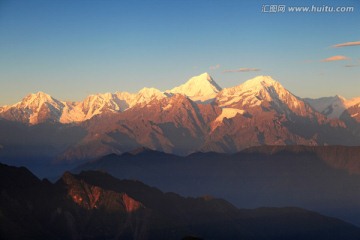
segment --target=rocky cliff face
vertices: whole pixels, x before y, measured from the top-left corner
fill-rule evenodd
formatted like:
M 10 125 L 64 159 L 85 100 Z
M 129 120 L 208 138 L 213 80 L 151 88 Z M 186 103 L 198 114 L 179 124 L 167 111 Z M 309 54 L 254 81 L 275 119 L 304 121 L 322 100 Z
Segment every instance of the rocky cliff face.
M 67 187 L 68 196 L 76 203 L 83 208 L 90 210 L 99 208 L 103 209 L 107 211 L 121 211 L 127 213 L 135 212 L 145 207 L 139 202 L 130 197 L 125 193 L 118 193 L 113 191 L 105 190 L 97 186 L 91 185 L 82 180 L 76 179 L 76 177 L 68 172 L 63 175 L 61 180 Z

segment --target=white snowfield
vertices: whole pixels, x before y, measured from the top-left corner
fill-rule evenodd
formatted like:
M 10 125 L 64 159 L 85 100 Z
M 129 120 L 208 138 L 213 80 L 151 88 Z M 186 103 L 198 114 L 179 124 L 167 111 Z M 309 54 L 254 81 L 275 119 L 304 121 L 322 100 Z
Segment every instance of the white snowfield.
M 244 110 L 232 108 L 223 108 L 222 111 L 222 113 L 216 118 L 214 122 L 223 122 L 224 118 L 230 119 L 235 117 L 238 114 L 244 114 L 245 112 Z

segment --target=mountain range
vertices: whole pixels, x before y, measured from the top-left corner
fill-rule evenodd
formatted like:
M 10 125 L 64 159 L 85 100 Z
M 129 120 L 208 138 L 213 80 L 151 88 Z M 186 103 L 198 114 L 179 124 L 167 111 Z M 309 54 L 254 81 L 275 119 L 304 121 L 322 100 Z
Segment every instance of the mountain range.
M 278 82 L 273 79 L 269 76 L 259 76 L 249 80 L 244 83 L 234 87 L 222 89 L 212 78 L 207 72 L 190 79 L 184 84 L 164 92 L 154 88 L 143 88 L 137 93 L 120 92 L 112 93 L 96 94 L 88 96 L 81 102 L 68 102 L 60 101 L 43 92 L 39 92 L 35 94 L 30 94 L 14 105 L 0 107 L 1 118 L 31 124 L 37 124 L 45 122 L 54 122 L 67 123 L 82 122 L 107 112 L 122 112 L 134 107 L 144 106 L 154 100 L 160 100 L 164 98 L 170 98 L 177 94 L 183 95 L 195 102 L 200 103 L 213 103 L 225 110 L 223 114 L 218 120 L 225 117 L 232 118 L 238 113 L 242 114 L 249 108 L 253 108 L 257 106 L 264 106 L 268 103 L 274 103 L 273 107 L 277 107 L 280 112 L 286 111 L 285 107 L 298 115 L 304 116 L 310 113 L 308 109 L 309 105 L 314 110 L 324 115 L 329 118 L 334 118 L 339 119 L 344 112 L 354 106 L 358 106 L 360 102 L 360 97 L 348 100 L 340 96 L 328 97 L 316 99 L 305 98 L 303 99 L 297 97 L 288 91 Z
M 80 102 L 60 101 L 43 92 L 29 95 L 14 105 L 0 107 L 0 163 L 27 167 L 38 176 L 49 177 L 56 183 L 38 179 L 27 170 L 0 165 L 1 174 L 0 237 L 14 236 L 26 238 L 22 234 L 33 237 L 67 239 L 107 238 L 136 239 L 176 239 L 192 235 L 213 239 L 283 239 L 312 239 L 340 239 L 358 239 L 357 227 L 306 210 L 293 208 L 242 210 L 237 208 L 278 207 L 295 206 L 359 224 L 360 150 L 360 97 L 349 100 L 339 96 L 316 99 L 299 98 L 269 76 L 258 76 L 234 87 L 221 88 L 208 73 L 191 78 L 184 84 L 166 91 L 161 91 L 154 88 L 143 88 L 137 93 L 118 92 L 90 95 Z M 138 179 L 163 191 L 175 192 L 191 198 L 185 198 L 175 194 L 162 193 L 137 181 L 122 182 L 103 172 L 105 171 L 120 179 Z M 192 198 L 209 194 L 232 202 L 207 197 Z M 286 228 L 285 236 L 280 234 Z M 61 175 L 66 170 L 74 170 Z
M 282 112 L 286 111 L 285 106 L 291 111 L 299 115 L 306 115 L 310 113 L 308 109 L 309 105 L 314 110 L 330 118 L 334 118 L 339 119 L 344 111 L 360 103 L 360 97 L 348 100 L 340 96 L 328 97 L 316 99 L 305 98 L 303 99 L 297 97 L 288 91 L 278 82 L 274 80 L 269 76 L 259 76 L 249 80 L 239 86 L 222 89 L 207 72 L 191 78 L 186 83 L 172 89 L 163 92 L 154 88 L 143 88 L 137 93 L 119 92 L 98 94 L 90 95 L 80 102 L 72 102 L 60 101 L 45 93 L 40 92 L 26 96 L 20 102 L 13 105 L 0 107 L 1 118 L 31 124 L 37 124 L 45 122 L 54 122 L 67 123 L 82 122 L 107 112 L 122 112 L 131 108 L 143 106 L 154 100 L 160 100 L 164 98 L 170 98 L 177 94 L 183 95 L 195 102 L 200 103 L 213 103 L 225 110 L 218 120 L 225 117 L 232 118 L 238 113 L 242 114 L 246 112 L 246 109 L 266 105 L 266 102 L 274 104 L 278 111 Z
M 154 88 L 143 88 L 137 93 L 120 92 L 112 93 L 96 94 L 88 96 L 81 102 L 70 102 L 60 101 L 43 92 L 28 95 L 20 102 L 10 106 L 4 106 L 0 108 L 1 117 L 5 119 L 31 124 L 37 124 L 45 122 L 54 122 L 67 123 L 82 122 L 107 112 L 121 112 L 134 107 L 140 107 L 145 105 L 153 100 L 160 100 L 167 97 L 170 97 L 176 94 L 180 94 L 188 97 L 194 101 L 208 101 L 215 98 L 217 93 L 222 90 L 207 72 L 198 76 L 191 78 L 187 83 L 164 92 Z
M 289 240 L 304 239 L 349 239 L 359 239 L 360 231 L 358 227 L 335 218 L 326 217 L 315 212 L 293 207 L 279 208 L 238 209 L 224 200 L 207 196 L 199 198 L 186 198 L 174 193 L 164 193 L 157 189 L 133 180 L 119 180 L 106 173 L 97 171 L 88 171 L 78 174 L 64 173 L 56 183 L 51 183 L 46 179 L 40 180 L 24 167 L 18 168 L 0 164 L 0 239 L 131 239 L 135 240 L 168 239 L 250 239 L 254 240 L 277 239 Z
M 119 155 L 111 154 L 81 165 L 76 168 L 74 172 L 94 170 L 105 171 L 118 178 L 137 179 L 150 185 L 155 186 L 164 191 L 173 191 L 185 196 L 200 196 L 208 194 L 228 200 L 237 207 L 245 208 L 295 206 L 315 211 L 330 216 L 336 217 L 360 225 L 360 160 L 360 147 L 334 146 L 261 146 L 249 148 L 233 154 L 216 153 L 212 152 L 202 153 L 196 153 L 183 157 L 142 148 Z
M 185 156 L 196 151 L 234 153 L 253 146 L 266 145 L 345 145 L 352 146 L 360 144 L 360 98 L 348 100 L 338 96 L 318 99 L 303 99 L 290 92 L 277 81 L 268 76 L 258 76 L 234 87 L 222 89 L 207 72 L 191 79 L 182 85 L 163 92 L 153 88 L 144 88 L 137 93 L 118 92 L 92 95 L 87 97 L 81 102 L 66 102 L 58 100 L 42 92 L 28 95 L 20 102 L 10 106 L 0 107 L 0 156 L 3 162 L 14 163 L 14 158 L 34 158 L 40 161 L 70 163 L 94 159 L 111 153 L 120 154 L 141 147 Z

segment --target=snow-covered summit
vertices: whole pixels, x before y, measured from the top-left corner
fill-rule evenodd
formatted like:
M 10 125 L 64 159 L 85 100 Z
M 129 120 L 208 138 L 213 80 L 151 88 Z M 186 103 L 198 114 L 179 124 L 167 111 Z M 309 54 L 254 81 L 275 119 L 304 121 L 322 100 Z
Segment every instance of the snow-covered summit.
M 360 98 L 347 99 L 341 96 L 337 95 L 336 96 L 330 97 L 324 97 L 316 99 L 306 98 L 304 98 L 305 103 L 306 102 L 317 111 L 325 115 L 329 118 L 339 118 L 344 111 L 349 108 L 359 103 L 360 103 Z
M 116 94 L 110 93 L 101 93 L 103 94 L 98 94 L 90 95 L 84 99 L 84 101 L 80 103 L 79 104 L 78 109 L 79 107 L 84 114 L 85 114 L 84 119 L 85 120 L 89 119 L 96 115 L 103 113 L 105 111 L 110 111 L 114 112 L 123 111 L 121 103 Z
M 272 95 L 277 94 L 282 94 L 288 92 L 279 83 L 269 76 L 258 76 L 243 83 L 237 86 L 223 89 L 219 94 L 217 98 L 221 105 L 227 105 L 238 101 L 235 99 L 242 100 L 246 103 L 251 106 L 260 105 L 263 100 L 271 101 L 273 97 Z M 227 100 L 231 99 L 231 103 L 227 101 Z
M 166 94 L 155 88 L 147 88 L 145 87 L 138 92 L 131 101 L 130 106 L 131 107 L 137 104 L 145 104 L 155 99 L 159 100 L 163 98 L 167 97 Z
M 176 93 L 182 94 L 188 97 L 194 101 L 198 101 L 203 102 L 216 97 L 217 93 L 221 91 L 222 88 L 216 83 L 208 73 L 203 73 L 203 74 L 190 78 L 186 83 L 167 91 L 167 92 L 175 94 Z
M 146 88 L 146 87 L 142 89 L 137 93 L 137 96 L 141 98 L 140 100 L 147 101 L 154 98 L 160 99 L 161 98 L 166 97 L 166 95 L 162 92 L 159 90 L 155 88 Z
M 12 120 L 20 121 L 32 124 L 36 124 L 42 122 L 49 121 L 58 121 L 62 111 L 65 106 L 65 103 L 58 100 L 43 92 L 38 92 L 36 93 L 32 93 L 23 98 L 21 101 L 13 105 L 8 106 L 4 106 L 1 111 L 4 118 Z
M 250 88 L 255 88 L 272 86 L 280 84 L 280 83 L 275 80 L 270 76 L 265 76 L 261 75 L 263 76 L 258 76 L 249 80 L 248 80 L 242 84 L 243 87 Z
M 20 108 L 26 108 L 34 110 L 36 109 L 39 110 L 43 104 L 47 103 L 53 106 L 57 109 L 60 109 L 63 105 L 64 104 L 55 99 L 48 94 L 40 91 L 36 93 L 32 93 L 23 98 L 22 101 L 12 106 Z
M 242 109 L 250 108 L 262 105 L 264 103 L 271 103 L 276 105 L 280 112 L 283 106 L 287 106 L 291 111 L 296 112 L 301 115 L 305 113 L 304 105 L 303 101 L 284 88 L 280 83 L 269 76 L 258 76 L 237 86 L 223 89 L 218 95 L 216 101 L 220 107 L 234 107 Z

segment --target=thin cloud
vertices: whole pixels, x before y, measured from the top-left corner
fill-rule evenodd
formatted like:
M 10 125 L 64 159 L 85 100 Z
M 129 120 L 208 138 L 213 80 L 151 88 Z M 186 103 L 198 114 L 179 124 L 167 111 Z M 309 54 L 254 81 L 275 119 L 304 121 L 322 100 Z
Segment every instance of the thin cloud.
M 238 68 L 240 69 L 228 70 L 223 71 L 223 73 L 227 73 L 242 72 L 253 72 L 260 71 L 260 69 L 256 68 Z
M 333 56 L 322 60 L 322 62 L 330 62 L 335 61 L 348 60 L 349 58 L 345 56 L 339 55 L 335 55 L 337 56 Z
M 344 67 L 349 68 L 355 67 L 359 67 L 360 65 L 360 64 L 347 64 L 349 65 L 344 65 Z
M 209 69 L 211 70 L 215 70 L 220 68 L 220 64 L 218 64 L 214 66 L 210 66 Z
M 349 68 L 355 67 L 359 67 L 360 65 L 360 58 L 358 61 L 354 61 L 350 64 L 349 64 L 344 65 L 344 67 Z
M 360 41 L 357 41 L 353 42 L 349 42 L 337 44 L 332 46 L 333 48 L 346 47 L 352 46 L 356 46 L 360 45 Z

